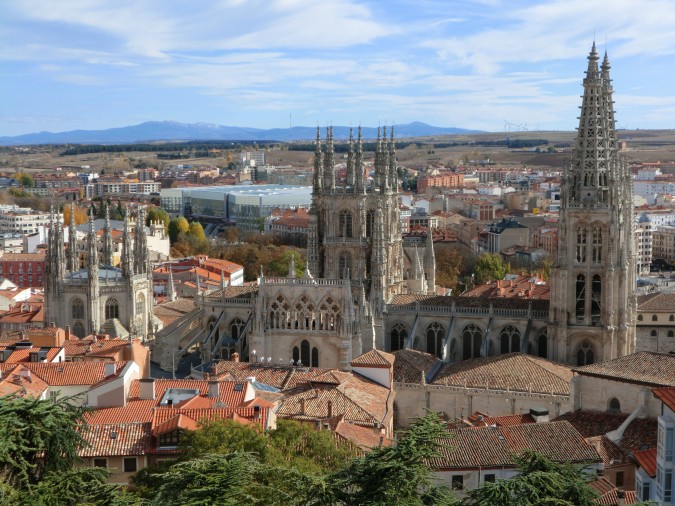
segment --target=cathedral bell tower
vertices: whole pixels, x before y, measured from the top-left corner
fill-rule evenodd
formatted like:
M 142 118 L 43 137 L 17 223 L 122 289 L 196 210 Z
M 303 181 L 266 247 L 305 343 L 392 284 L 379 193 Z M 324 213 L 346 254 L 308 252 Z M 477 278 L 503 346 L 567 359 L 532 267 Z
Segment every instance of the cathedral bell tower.
M 635 351 L 635 261 L 632 213 L 633 209 L 631 177 L 626 162 L 618 155 L 609 64 L 606 54 L 601 66 L 594 43 L 588 59 L 580 117 L 573 158 L 565 167 L 561 183 L 561 204 L 559 224 L 558 247 L 551 279 L 551 299 L 548 332 L 548 358 L 578 365 L 613 359 Z

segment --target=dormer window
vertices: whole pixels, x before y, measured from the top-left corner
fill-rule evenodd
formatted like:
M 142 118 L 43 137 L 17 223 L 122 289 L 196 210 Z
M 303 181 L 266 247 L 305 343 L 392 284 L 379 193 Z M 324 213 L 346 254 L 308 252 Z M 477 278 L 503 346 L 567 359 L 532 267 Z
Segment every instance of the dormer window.
M 167 433 L 159 436 L 159 448 L 170 447 L 174 447 L 178 446 L 183 431 L 179 429 Z

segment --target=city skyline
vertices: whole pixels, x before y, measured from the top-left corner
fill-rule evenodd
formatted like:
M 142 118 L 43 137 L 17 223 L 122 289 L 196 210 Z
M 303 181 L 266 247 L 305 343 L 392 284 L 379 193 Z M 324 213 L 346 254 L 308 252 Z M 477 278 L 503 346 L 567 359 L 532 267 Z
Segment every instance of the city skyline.
M 376 125 L 419 121 L 438 126 L 485 130 L 574 130 L 578 125 L 575 113 L 582 90 L 579 76 L 594 38 L 601 54 L 607 49 L 612 67 L 612 77 L 620 84 L 615 93 L 618 128 L 673 128 L 669 119 L 675 111 L 675 94 L 671 89 L 667 62 L 675 52 L 675 36 L 670 29 L 675 18 L 675 3 L 652 1 L 649 9 L 636 10 L 634 3 L 622 0 L 507 2 L 488 0 L 471 2 L 417 1 L 372 2 L 343 0 L 328 3 L 305 0 L 231 0 L 186 4 L 157 1 L 64 1 L 55 6 L 46 0 L 9 1 L 2 6 L 2 97 L 0 135 L 17 135 L 45 130 L 104 129 L 158 120 L 265 128 L 327 124 Z

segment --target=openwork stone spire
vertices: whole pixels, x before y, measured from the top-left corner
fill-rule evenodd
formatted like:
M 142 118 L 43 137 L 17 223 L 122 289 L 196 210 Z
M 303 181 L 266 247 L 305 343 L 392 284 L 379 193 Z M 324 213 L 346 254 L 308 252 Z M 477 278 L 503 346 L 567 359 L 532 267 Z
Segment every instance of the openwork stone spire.
M 104 265 L 113 266 L 113 245 L 112 232 L 110 222 L 109 206 L 106 202 L 105 207 L 105 220 L 103 236 L 103 255 L 102 262 Z
M 73 272 L 78 270 L 80 266 L 77 248 L 77 233 L 75 221 L 75 203 L 71 201 L 70 208 L 69 233 L 67 267 L 69 271 Z
M 611 179 L 616 179 L 620 170 L 617 156 L 616 137 L 609 71 L 610 67 L 606 55 L 602 65 L 602 73 L 598 67 L 599 58 L 594 43 L 588 58 L 588 68 L 583 82 L 584 92 L 579 121 L 578 136 L 576 140 L 573 160 L 567 169 L 566 177 L 569 190 L 567 203 L 572 206 L 608 205 Z

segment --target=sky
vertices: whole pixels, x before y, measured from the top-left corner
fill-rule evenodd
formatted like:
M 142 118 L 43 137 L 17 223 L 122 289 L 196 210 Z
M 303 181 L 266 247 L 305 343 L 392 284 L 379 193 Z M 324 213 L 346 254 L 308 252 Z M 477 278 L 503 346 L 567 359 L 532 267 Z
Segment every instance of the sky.
M 607 50 L 612 68 L 617 127 L 633 129 L 675 128 L 675 103 L 675 1 L 671 0 L 503 0 L 372 0 L 3 0 L 0 4 L 0 136 L 34 132 L 103 129 L 161 120 L 265 128 L 324 125 L 372 126 L 420 121 L 433 125 L 494 131 L 575 130 L 586 58 L 594 39 L 601 55 Z

